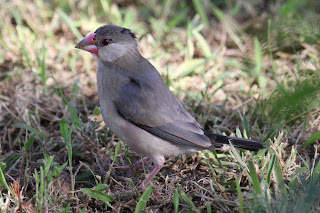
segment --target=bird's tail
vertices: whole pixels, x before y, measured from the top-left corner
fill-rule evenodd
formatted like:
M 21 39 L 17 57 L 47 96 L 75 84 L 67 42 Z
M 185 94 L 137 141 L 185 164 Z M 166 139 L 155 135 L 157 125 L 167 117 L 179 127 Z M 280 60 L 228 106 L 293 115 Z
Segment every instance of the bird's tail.
M 257 151 L 261 149 L 265 148 L 262 142 L 256 141 L 256 140 L 240 138 L 227 136 L 220 135 L 214 134 L 210 132 L 205 132 L 206 136 L 210 138 L 211 141 L 213 146 L 218 146 L 224 144 L 230 145 L 230 142 L 234 147 L 253 151 Z

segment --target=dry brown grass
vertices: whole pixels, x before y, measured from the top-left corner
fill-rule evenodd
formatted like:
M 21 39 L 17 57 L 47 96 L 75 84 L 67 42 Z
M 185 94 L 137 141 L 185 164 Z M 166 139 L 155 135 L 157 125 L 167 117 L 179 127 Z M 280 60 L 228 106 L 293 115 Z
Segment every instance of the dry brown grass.
M 75 193 L 70 192 L 71 188 L 70 174 L 67 167 L 59 174 L 59 181 L 55 178 L 44 187 L 52 201 L 43 201 L 42 212 L 59 212 L 71 202 L 71 211 L 79 213 L 82 208 L 87 212 L 134 212 L 141 195 L 135 187 L 145 178 L 143 171 L 135 171 L 129 177 L 127 172 L 110 168 L 118 139 L 105 128 L 88 118 L 98 106 L 95 73 L 96 65 L 90 55 L 73 49 L 78 40 L 77 36 L 70 28 L 56 8 L 61 8 L 54 4 L 13 1 L 7 3 L 0 10 L 4 17 L 1 24 L 0 73 L 0 118 L 1 162 L 6 165 L 5 174 L 6 181 L 12 185 L 12 191 L 16 192 L 13 197 L 1 201 L 2 210 L 33 212 L 39 204 L 41 196 L 37 196 L 35 175 L 44 165 L 48 156 L 53 156 L 54 162 L 50 171 L 68 161 L 68 152 L 60 130 L 59 122 L 66 117 L 71 124 L 70 110 L 59 92 L 60 87 L 71 105 L 76 109 L 83 126 L 74 128 L 71 135 L 73 147 L 72 170 L 76 178 Z M 311 170 L 317 167 L 319 142 L 298 151 L 300 156 L 292 154 L 316 132 L 320 130 L 320 122 L 319 105 L 305 111 L 301 119 L 289 124 L 284 122 L 275 123 L 255 107 L 270 95 L 279 83 L 285 85 L 292 84 L 296 78 L 300 79 L 319 72 L 320 67 L 319 60 L 320 48 L 318 44 L 300 42 L 302 49 L 298 53 L 275 50 L 272 55 L 264 51 L 262 73 L 267 82 L 264 88 L 260 87 L 255 77 L 249 71 L 255 62 L 253 36 L 244 30 L 239 29 L 235 32 L 241 42 L 240 47 L 231 36 L 228 19 L 221 23 L 215 18 L 210 19 L 211 28 L 203 26 L 198 16 L 194 17 L 195 26 L 202 26 L 201 34 L 209 45 L 213 53 L 212 57 L 197 68 L 192 69 L 192 75 L 180 76 L 195 59 L 205 59 L 204 53 L 196 37 L 188 38 L 187 25 L 176 27 L 159 34 L 152 25 L 149 18 L 133 18 L 140 23 L 132 28 L 137 31 L 142 54 L 154 64 L 164 76 L 168 75 L 171 82 L 170 87 L 193 115 L 208 129 L 212 128 L 217 133 L 235 134 L 238 128 L 243 129 L 244 120 L 249 120 L 250 136 L 270 144 L 269 150 L 257 154 L 241 151 L 241 162 L 234 156 L 231 148 L 225 147 L 217 151 L 218 159 L 210 152 L 206 151 L 176 158 L 168 159 L 164 167 L 153 181 L 153 189 L 161 195 L 151 194 L 145 212 L 174 212 L 173 197 L 176 189 L 185 192 L 195 205 L 193 211 L 204 212 L 210 205 L 214 212 L 232 212 L 239 211 L 239 202 L 235 184 L 235 175 L 239 178 L 245 204 L 249 210 L 255 195 L 246 163 L 254 160 L 257 173 L 266 192 L 270 193 L 270 204 L 276 203 L 278 180 L 271 176 L 271 186 L 263 183 L 272 153 L 276 154 L 287 187 L 299 167 L 306 167 L 303 159 Z M 72 11 L 67 13 L 75 28 L 84 35 L 98 25 L 107 23 L 122 24 L 112 20 L 117 11 L 126 7 L 123 2 L 112 4 L 112 9 L 106 20 L 100 15 L 94 16 L 98 1 L 93 5 L 86 1 L 73 3 L 68 1 L 62 8 Z M 81 188 L 92 188 L 97 182 L 110 186 L 105 192 L 113 197 L 113 211 L 103 201 L 91 198 L 80 191 Z M 116 163 L 130 165 L 140 158 L 122 145 Z M 42 138 L 36 135 L 30 150 L 25 151 L 25 144 L 34 132 L 17 127 L 16 123 L 23 123 L 45 134 L 47 138 Z M 256 16 L 264 22 L 266 14 L 248 14 L 248 22 L 236 22 L 245 29 L 249 21 L 253 27 L 252 16 Z M 179 212 L 185 212 L 191 209 L 190 204 L 180 196 Z M 43 50 L 45 50 L 45 62 L 46 84 L 43 83 L 41 67 Z M 128 6 L 134 11 L 139 11 L 140 3 L 133 3 Z M 190 12 L 187 19 L 192 19 L 194 13 Z M 2 197 L 7 193 L 5 189 L 1 189 Z M 158 24 L 168 20 L 161 17 Z M 207 89 L 207 93 L 202 98 L 201 93 Z M 311 173 L 305 172 L 307 177 L 311 177 Z M 93 17 L 100 21 L 92 20 L 88 17 Z M 95 174 L 94 178 L 88 168 Z M 256 210 L 265 208 L 257 206 Z

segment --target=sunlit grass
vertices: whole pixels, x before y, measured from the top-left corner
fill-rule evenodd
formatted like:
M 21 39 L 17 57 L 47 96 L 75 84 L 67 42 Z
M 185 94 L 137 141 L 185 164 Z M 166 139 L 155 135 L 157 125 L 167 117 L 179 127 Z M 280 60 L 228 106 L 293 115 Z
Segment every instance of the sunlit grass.
M 175 212 L 209 212 L 213 211 L 230 212 L 272 212 L 276 211 L 317 212 L 320 206 L 318 196 L 320 167 L 317 160 L 319 153 L 319 70 L 319 16 L 315 10 L 320 3 L 309 1 L 279 1 L 277 5 L 267 5 L 262 11 L 258 2 L 236 1 L 215 2 L 209 1 L 138 1 L 131 3 L 98 0 L 90 1 L 18 1 L 1 1 L 0 12 L 4 18 L 0 25 L 0 116 L 1 148 L 0 181 L 2 188 L 0 195 L 1 211 L 21 210 L 42 212 L 51 211 L 59 212 L 122 211 L 152 211 L 159 207 L 162 211 Z M 266 143 L 266 148 L 256 153 L 223 147 L 211 152 L 207 151 L 170 160 L 144 193 L 137 190 L 138 181 L 143 180 L 144 172 L 134 172 L 130 178 L 124 172 L 113 170 L 113 163 L 132 165 L 137 156 L 120 143 L 105 127 L 89 120 L 89 114 L 99 118 L 98 101 L 95 82 L 96 64 L 90 55 L 74 49 L 75 44 L 84 36 L 104 24 L 114 24 L 131 29 L 137 35 L 141 53 L 152 62 L 162 75 L 170 88 L 205 127 L 215 132 L 258 139 Z M 157 197 L 158 190 L 162 197 Z

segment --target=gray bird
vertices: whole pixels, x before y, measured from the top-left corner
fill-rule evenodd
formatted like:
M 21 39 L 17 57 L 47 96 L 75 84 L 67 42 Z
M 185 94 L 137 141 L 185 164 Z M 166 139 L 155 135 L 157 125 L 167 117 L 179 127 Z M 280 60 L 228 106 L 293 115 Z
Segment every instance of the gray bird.
M 153 170 L 139 187 L 144 190 L 147 185 L 163 166 L 166 157 L 172 157 L 205 149 L 211 150 L 218 146 L 232 143 L 234 147 L 255 151 L 264 148 L 262 143 L 254 140 L 231 137 L 214 134 L 202 128 L 200 124 L 191 116 L 179 101 L 168 88 L 162 77 L 153 65 L 139 53 L 135 34 L 128 29 L 112 25 L 106 25 L 99 28 L 93 33 L 87 36 L 76 45 L 77 48 L 90 52 L 98 62 L 97 81 L 101 112 L 106 125 L 110 128 L 110 130 L 139 155 L 146 156 L 151 159 L 155 166 Z

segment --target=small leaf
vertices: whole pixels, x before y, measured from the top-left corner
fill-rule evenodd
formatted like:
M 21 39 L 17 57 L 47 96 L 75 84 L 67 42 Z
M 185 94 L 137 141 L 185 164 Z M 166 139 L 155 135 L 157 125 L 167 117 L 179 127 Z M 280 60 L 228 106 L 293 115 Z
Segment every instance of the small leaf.
M 48 182 L 51 182 L 53 180 L 53 176 L 57 178 L 58 179 L 62 170 L 64 169 L 67 164 L 68 163 L 64 163 L 64 164 L 57 168 L 58 167 L 54 167 L 54 172 L 52 172 L 49 174 L 47 180 L 48 178 Z
M 108 185 L 104 184 L 100 184 L 96 186 L 95 185 L 94 191 L 99 192 L 101 192 L 108 189 L 110 187 Z
M 31 149 L 30 148 L 32 145 L 34 141 L 35 134 L 33 134 L 27 141 L 25 144 L 25 152 L 27 152 Z
M 267 84 L 267 79 L 263 76 L 259 75 L 258 78 L 258 84 L 260 88 L 265 88 Z
M 236 131 L 236 136 L 240 138 L 244 138 L 242 136 L 242 134 L 239 128 L 237 128 Z
M 44 175 L 47 176 L 53 160 L 53 158 L 51 155 L 47 160 L 47 161 L 44 168 Z
M 66 140 L 68 136 L 68 123 L 66 119 L 65 118 L 63 119 L 59 122 L 60 126 L 60 132 L 61 134 L 64 138 Z
M 245 138 L 249 138 L 250 136 L 249 126 L 249 122 L 247 118 L 248 117 L 243 117 L 243 120 L 242 121 L 244 129 L 246 133 L 247 137 L 243 137 Z
M 4 162 L 0 162 L 0 169 L 3 170 L 6 168 L 6 164 Z
M 115 161 L 120 149 L 121 142 L 119 141 L 116 146 L 115 149 L 114 157 L 113 162 Z
M 81 191 L 92 198 L 98 199 L 107 203 L 106 204 L 111 207 L 110 203 L 108 202 L 111 202 L 113 198 L 111 196 L 101 192 L 93 190 L 89 188 L 82 188 Z
M 100 115 L 101 113 L 100 108 L 95 108 L 93 111 L 93 115 Z

